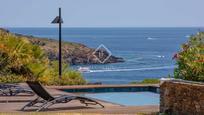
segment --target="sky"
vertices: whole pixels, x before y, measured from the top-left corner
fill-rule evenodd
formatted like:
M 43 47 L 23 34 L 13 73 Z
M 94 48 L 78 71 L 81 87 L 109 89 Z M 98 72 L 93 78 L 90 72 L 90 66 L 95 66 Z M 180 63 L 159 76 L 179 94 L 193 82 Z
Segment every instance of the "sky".
M 58 8 L 61 7 L 62 9 L 62 15 L 64 22 L 63 27 L 204 27 L 204 15 L 203 10 L 204 0 L 0 0 L 0 27 L 55 27 L 57 26 L 49 23 L 58 15 Z

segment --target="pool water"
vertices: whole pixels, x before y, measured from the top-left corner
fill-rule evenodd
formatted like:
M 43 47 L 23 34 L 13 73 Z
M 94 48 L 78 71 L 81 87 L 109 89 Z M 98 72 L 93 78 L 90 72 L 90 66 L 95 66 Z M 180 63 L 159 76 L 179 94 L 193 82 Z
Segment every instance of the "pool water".
M 122 105 L 129 106 L 135 106 L 152 105 L 159 105 L 160 99 L 160 97 L 158 93 L 148 92 L 109 92 L 107 93 L 88 93 L 82 94 L 82 96 L 91 97 L 89 98 L 94 98 L 110 102 Z

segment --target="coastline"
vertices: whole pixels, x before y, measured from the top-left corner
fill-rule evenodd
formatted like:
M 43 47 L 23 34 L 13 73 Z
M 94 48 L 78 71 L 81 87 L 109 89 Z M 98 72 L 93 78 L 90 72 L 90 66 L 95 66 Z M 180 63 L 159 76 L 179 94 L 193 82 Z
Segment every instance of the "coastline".
M 62 52 L 63 56 L 62 57 L 65 62 L 71 65 L 91 64 L 101 64 L 98 60 L 93 54 L 94 53 L 96 49 L 87 47 L 86 45 L 78 43 L 69 42 L 63 41 L 62 44 Z M 18 37 L 22 37 L 28 39 L 32 44 L 40 46 L 46 53 L 47 54 L 50 61 L 53 61 L 58 60 L 58 41 L 53 39 L 45 38 L 38 37 L 25 35 L 16 33 L 13 33 L 8 30 L 1 28 L 0 27 L 0 31 L 2 31 L 16 35 Z M 118 63 L 126 61 L 122 58 L 111 55 L 109 59 L 103 63 L 103 64 L 114 63 Z M 104 59 L 107 55 L 108 57 L 108 52 L 104 52 L 104 56 L 99 58 L 100 61 L 100 59 Z

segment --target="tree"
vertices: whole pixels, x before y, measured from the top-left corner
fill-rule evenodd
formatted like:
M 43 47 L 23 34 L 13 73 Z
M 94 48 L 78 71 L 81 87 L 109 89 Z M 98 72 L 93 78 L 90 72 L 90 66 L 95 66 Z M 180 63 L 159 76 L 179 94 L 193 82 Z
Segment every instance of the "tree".
M 178 67 L 176 69 L 175 67 L 174 74 L 175 78 L 183 79 L 188 80 L 196 81 L 200 81 L 204 82 L 204 34 L 201 32 L 197 32 L 199 33 L 195 36 L 192 35 L 187 43 L 183 44 L 181 48 L 181 51 L 177 53 L 176 59 Z

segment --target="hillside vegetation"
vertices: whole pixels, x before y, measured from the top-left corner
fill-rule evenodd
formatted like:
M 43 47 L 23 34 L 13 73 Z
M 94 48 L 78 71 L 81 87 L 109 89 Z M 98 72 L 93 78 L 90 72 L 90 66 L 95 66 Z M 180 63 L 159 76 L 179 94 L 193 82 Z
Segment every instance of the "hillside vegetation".
M 72 70 L 67 67 L 67 64 L 63 64 L 63 74 L 62 79 L 58 79 L 58 62 L 56 61 L 49 60 L 46 52 L 38 45 L 32 43 L 27 37 L 23 36 L 18 36 L 15 34 L 10 33 L 4 30 L 0 29 L 0 82 L 8 83 L 12 83 L 23 82 L 27 80 L 37 80 L 44 84 L 49 85 L 73 85 L 84 84 L 86 83 L 81 74 L 77 72 Z

